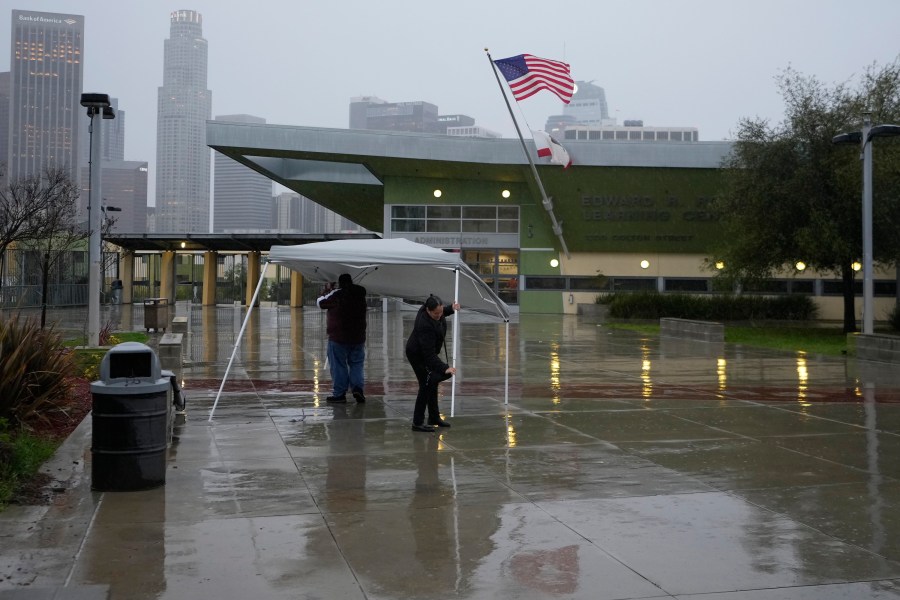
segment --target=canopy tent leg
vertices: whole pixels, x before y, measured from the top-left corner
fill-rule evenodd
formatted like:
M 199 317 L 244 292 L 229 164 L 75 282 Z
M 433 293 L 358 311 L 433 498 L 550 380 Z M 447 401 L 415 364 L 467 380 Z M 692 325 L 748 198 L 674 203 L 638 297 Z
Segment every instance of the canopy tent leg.
M 221 384 L 216 396 L 214 403 L 209 415 L 208 421 L 211 422 L 229 373 L 243 336 L 245 330 L 261 289 L 269 262 L 268 260 L 261 270 L 260 279 L 253 295 L 244 320 L 238 335 Z
M 510 330 L 509 323 L 509 319 L 506 319 L 505 324 L 506 331 L 505 356 L 505 382 L 504 403 L 508 405 L 509 385 L 509 334 Z
M 453 336 L 452 367 L 456 368 L 458 348 L 459 314 L 457 313 L 453 321 Z M 451 417 L 455 416 L 455 401 L 456 375 L 453 376 L 451 386 Z M 455 278 L 454 303 L 458 303 L 459 293 L 459 268 L 455 269 Z

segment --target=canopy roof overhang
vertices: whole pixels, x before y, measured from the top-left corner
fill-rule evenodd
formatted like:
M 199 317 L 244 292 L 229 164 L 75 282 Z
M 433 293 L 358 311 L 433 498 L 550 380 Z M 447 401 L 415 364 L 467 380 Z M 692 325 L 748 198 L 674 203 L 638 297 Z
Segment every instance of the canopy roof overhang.
M 294 245 L 336 240 L 365 239 L 378 239 L 380 235 L 369 233 L 349 233 L 319 234 L 264 232 L 252 233 L 199 233 L 182 234 L 168 233 L 112 233 L 104 236 L 104 240 L 132 252 L 144 251 L 149 252 L 174 251 L 194 252 L 201 251 L 230 252 L 268 252 L 273 245 Z
M 373 231 L 383 230 L 385 195 L 385 182 L 393 178 L 422 178 L 524 183 L 530 186 L 535 199 L 540 197 L 519 139 L 466 138 L 434 134 L 339 129 L 207 121 L 207 145 L 288 188 Z M 662 143 L 626 143 L 566 140 L 565 145 L 576 166 L 568 171 L 574 178 L 581 170 L 596 167 L 625 166 L 687 168 L 717 168 L 732 145 L 727 142 Z M 536 159 L 538 169 L 560 169 L 543 159 Z M 537 156 L 531 139 L 524 143 L 533 156 Z

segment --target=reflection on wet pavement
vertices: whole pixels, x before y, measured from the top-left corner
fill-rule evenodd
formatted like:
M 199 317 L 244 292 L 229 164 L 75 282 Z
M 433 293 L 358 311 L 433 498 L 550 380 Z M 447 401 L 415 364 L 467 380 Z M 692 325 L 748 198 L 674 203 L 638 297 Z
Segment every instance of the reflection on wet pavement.
M 368 403 L 326 404 L 331 384 L 325 362 L 324 320 L 321 311 L 265 308 L 254 312 L 212 420 L 209 416 L 245 313 L 240 308 L 177 306 L 191 326 L 183 341 L 188 417 L 175 431 L 164 487 L 144 492 L 91 492 L 88 420 L 54 467 L 61 491 L 50 506 L 10 508 L 0 514 L 0 598 L 54 597 L 43 592 L 60 588 L 88 598 L 137 599 L 214 598 L 580 598 L 599 599 L 666 598 L 717 600 L 900 598 L 900 369 L 841 359 L 652 338 L 610 328 L 585 317 L 522 315 L 511 325 L 508 357 L 505 325 L 462 315 L 455 411 L 450 419 L 450 382 L 443 384 L 442 408 L 453 427 L 429 435 L 408 430 L 417 386 L 402 351 L 413 313 L 370 311 L 366 369 Z M 141 323 L 140 307 L 117 307 L 119 323 Z M 510 365 L 509 404 L 504 403 L 504 362 Z M 63 328 L 82 316 L 61 311 Z

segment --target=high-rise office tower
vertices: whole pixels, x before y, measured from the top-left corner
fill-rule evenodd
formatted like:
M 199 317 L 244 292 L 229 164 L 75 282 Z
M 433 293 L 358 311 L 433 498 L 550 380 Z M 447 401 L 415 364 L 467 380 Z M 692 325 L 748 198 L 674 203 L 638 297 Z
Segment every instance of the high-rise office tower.
M 156 231 L 181 233 L 192 232 L 208 232 L 210 227 L 210 150 L 206 145 L 206 121 L 211 118 L 211 93 L 207 88 L 208 45 L 202 34 L 202 17 L 197 11 L 179 10 L 171 14 L 170 37 L 164 42 L 164 66 L 163 83 L 158 92 L 157 157 L 156 164 Z
M 431 103 L 420 101 L 390 103 L 374 96 L 351 97 L 349 125 L 351 129 L 361 129 L 391 131 L 402 131 L 432 133 L 446 133 L 446 125 L 441 125 L 438 120 L 438 107 Z
M 80 126 L 87 117 L 80 103 L 83 81 L 84 16 L 19 10 L 13 10 L 11 28 L 10 92 L 7 162 L 11 180 L 38 174 L 48 167 L 69 169 L 73 177 L 77 177 Z
M 364 233 L 368 231 L 351 221 L 301 195 L 294 192 L 283 192 L 274 197 L 273 229 L 282 232 L 295 232 L 320 234 L 349 232 Z
M 578 81 L 576 91 L 569 104 L 563 107 L 563 114 L 575 118 L 578 124 L 587 125 L 615 125 L 615 120 L 610 118 L 604 89 L 590 82 Z
M 0 72 L 0 180 L 5 175 L 8 161 L 9 141 L 9 115 L 10 93 L 10 71 Z
M 213 232 L 259 231 L 271 229 L 273 216 L 272 180 L 227 156 L 216 152 L 214 159 L 213 222 Z M 225 121 L 243 123 L 265 124 L 265 119 L 245 114 L 216 116 L 215 121 Z
M 119 108 L 117 98 L 110 97 L 110 103 L 116 118 L 104 120 L 101 126 L 101 159 L 105 161 L 124 161 L 125 121 L 125 111 Z M 90 159 L 90 119 L 86 117 L 79 135 L 79 159 L 81 167 L 87 167 Z
M 147 205 L 148 163 L 143 161 L 104 160 L 102 162 L 102 172 L 101 176 L 103 216 L 111 220 L 110 231 L 116 233 L 144 233 L 148 231 L 147 222 L 148 209 Z M 82 170 L 82 199 L 88 199 L 90 190 L 89 170 L 85 166 Z M 81 220 L 86 220 L 88 216 L 86 210 L 82 207 Z

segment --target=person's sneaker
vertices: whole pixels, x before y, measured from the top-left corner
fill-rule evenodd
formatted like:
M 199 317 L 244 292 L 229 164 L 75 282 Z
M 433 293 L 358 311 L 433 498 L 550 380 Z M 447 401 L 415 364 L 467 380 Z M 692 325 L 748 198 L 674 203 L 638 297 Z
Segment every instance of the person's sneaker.
M 416 424 L 412 424 L 411 429 L 412 431 L 423 432 L 435 432 L 434 427 L 427 425 L 422 424 L 418 425 Z
M 346 395 L 341 395 L 339 396 L 329 396 L 326 398 L 326 402 L 331 403 L 345 403 L 347 402 L 346 397 Z
M 438 420 L 431 420 L 429 421 L 429 425 L 440 427 L 444 427 L 448 428 L 451 427 L 451 424 L 445 420 L 441 419 L 436 419 Z
M 366 403 L 366 397 L 361 389 L 356 389 L 351 393 L 357 403 Z

